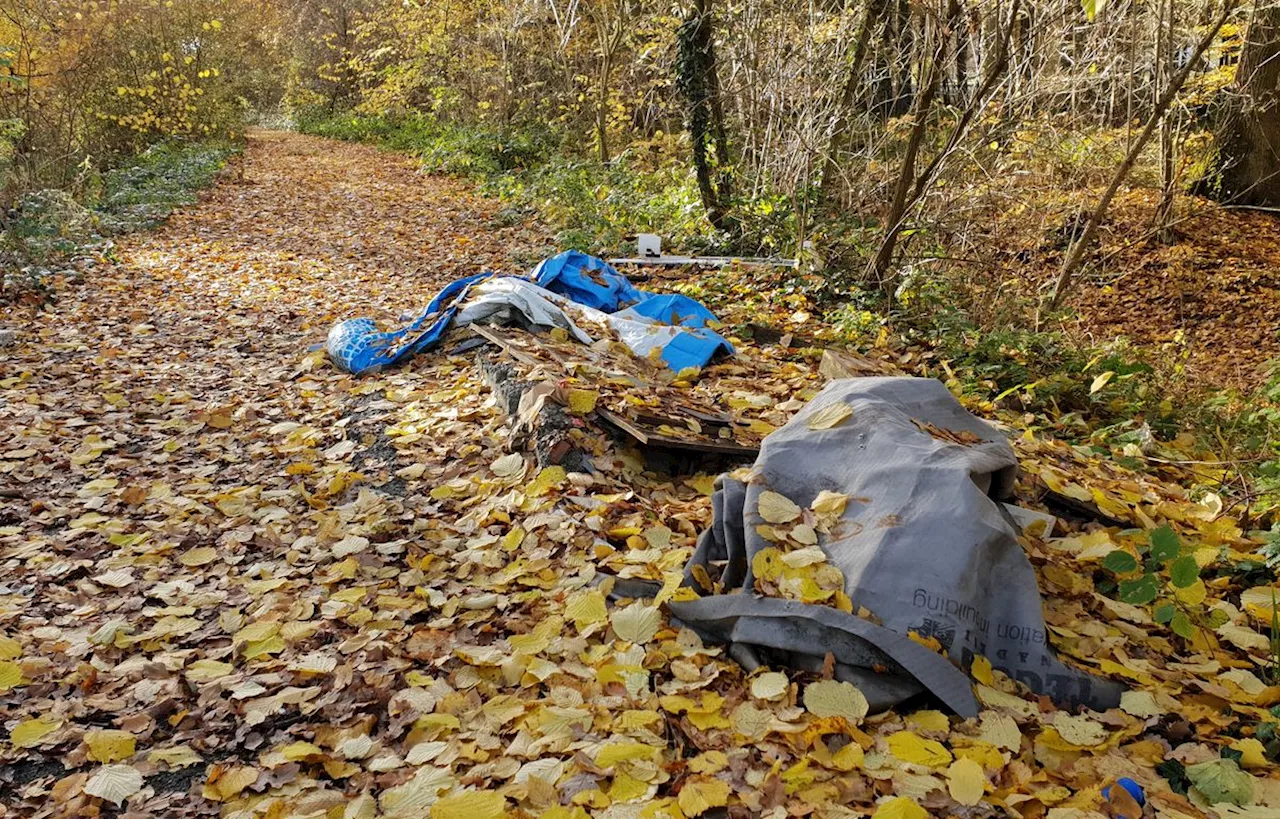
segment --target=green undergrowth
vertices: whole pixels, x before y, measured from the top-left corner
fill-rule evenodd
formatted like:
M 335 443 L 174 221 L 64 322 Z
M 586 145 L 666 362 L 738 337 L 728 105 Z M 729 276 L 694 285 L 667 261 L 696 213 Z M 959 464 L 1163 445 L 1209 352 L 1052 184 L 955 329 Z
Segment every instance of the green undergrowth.
M 83 274 L 82 258 L 103 251 L 111 237 L 156 226 L 176 208 L 195 202 L 200 190 L 209 186 L 237 147 L 227 143 L 166 142 L 157 144 L 122 165 L 104 173 L 86 169 L 70 190 L 49 189 L 35 190 L 18 195 L 0 227 L 0 272 L 4 276 L 0 302 L 26 300 L 38 303 L 53 298 L 53 279 L 59 276 L 76 278 Z
M 503 201 L 505 219 L 520 220 L 534 214 L 557 230 L 556 244 L 602 255 L 634 253 L 634 235 L 646 232 L 661 234 L 666 249 L 680 253 L 789 254 L 794 251 L 797 223 L 795 204 L 788 198 L 758 191 L 735 207 L 742 225 L 734 235 L 717 231 L 706 221 L 691 166 L 684 159 L 688 152 L 684 136 L 659 133 L 630 145 L 603 165 L 578 136 L 539 126 L 504 129 L 447 123 L 419 115 L 381 116 L 313 110 L 295 113 L 295 124 L 302 133 L 368 143 L 417 156 L 428 170 L 473 178 L 483 192 Z
M 904 341 L 918 340 L 931 348 L 933 373 L 972 399 L 1020 414 L 1019 425 L 1069 442 L 1138 471 L 1152 471 L 1167 460 L 1186 462 L 1206 477 L 1192 492 L 1213 491 L 1238 504 L 1233 511 L 1250 525 L 1269 527 L 1280 511 L 1280 366 L 1273 367 L 1263 387 L 1249 393 L 1198 384 L 1185 370 L 1189 349 L 1181 335 L 1155 349 L 1139 347 L 1120 337 L 1102 345 L 1086 344 L 1063 332 L 1012 327 L 984 328 L 966 319 L 962 312 L 953 308 L 899 323 L 894 329 Z

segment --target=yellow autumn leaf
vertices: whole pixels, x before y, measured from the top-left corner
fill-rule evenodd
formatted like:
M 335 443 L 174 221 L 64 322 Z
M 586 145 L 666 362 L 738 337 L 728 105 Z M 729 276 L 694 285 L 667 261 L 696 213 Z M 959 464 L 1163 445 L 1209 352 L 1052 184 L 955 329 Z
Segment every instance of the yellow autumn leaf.
M 675 713 L 685 713 L 690 721 L 701 730 L 707 730 L 718 727 L 728 727 L 732 724 L 722 714 L 726 699 L 720 694 L 713 692 L 703 692 L 701 702 L 695 701 L 688 697 L 673 695 L 662 696 L 659 701 L 663 709 Z
M 1261 586 L 1249 589 L 1241 593 L 1240 598 L 1241 607 L 1265 622 L 1270 622 L 1274 606 L 1280 601 L 1280 587 Z
M 865 753 L 861 746 L 855 741 L 845 745 L 832 755 L 831 765 L 841 771 L 849 771 L 860 769 L 865 761 Z
M 948 769 L 947 773 L 948 791 L 952 798 L 961 805 L 970 806 L 976 805 L 984 798 L 987 779 L 982 766 L 978 763 L 969 759 L 957 759 Z
M 509 478 L 523 474 L 526 468 L 526 462 L 524 456 L 518 453 L 512 453 L 496 459 L 490 467 L 495 475 L 501 478 Z
M 14 662 L 8 660 L 0 661 L 0 692 L 7 691 L 18 686 L 23 685 L 26 681 L 21 666 Z
M 212 547 L 198 547 L 187 550 L 179 558 L 179 562 L 183 565 L 189 567 L 196 567 L 205 565 L 210 563 L 217 559 L 218 555 L 217 550 Z
M 1105 388 L 1115 375 L 1115 371 L 1106 371 L 1095 377 L 1091 384 L 1089 391 L 1091 395 L 1096 393 Z
M 615 772 L 612 783 L 609 787 L 607 794 L 609 800 L 616 803 L 634 802 L 642 800 L 651 793 L 651 784 L 625 771 L 623 772 Z
M 14 746 L 21 748 L 31 748 L 39 744 L 44 737 L 56 730 L 63 724 L 61 720 L 50 717 L 39 717 L 25 720 L 17 724 L 10 732 L 10 740 Z
M 127 759 L 135 754 L 136 744 L 136 737 L 127 731 L 110 729 L 88 731 L 85 735 L 84 740 L 89 750 L 89 758 L 95 761 L 105 763 L 115 762 Z
M 953 753 L 957 759 L 969 759 L 979 764 L 986 770 L 997 771 L 1003 768 L 1005 764 L 1004 756 L 995 745 L 981 740 L 970 740 L 967 745 L 954 748 Z
M 544 651 L 559 634 L 563 628 L 565 622 L 559 617 L 551 617 L 542 621 L 528 634 L 513 635 L 507 639 L 514 652 L 518 654 L 536 654 Z
M 801 523 L 793 527 L 790 533 L 790 538 L 804 545 L 812 545 L 818 542 L 816 530 L 811 525 Z
M 683 483 L 702 495 L 711 496 L 714 491 L 714 485 L 716 478 L 714 475 L 701 474 L 693 477 L 683 479 Z
M 880 804 L 872 815 L 872 819 L 927 819 L 928 812 L 909 796 L 899 796 L 890 799 Z
M 946 732 L 950 730 L 950 721 L 946 714 L 940 711 L 931 709 L 912 712 L 906 719 L 907 723 L 920 730 L 935 732 Z
M 1146 691 L 1131 690 L 1121 693 L 1120 709 L 1131 715 L 1143 718 L 1159 717 L 1165 711 L 1158 705 L 1153 694 Z
M 853 408 L 846 403 L 840 402 L 827 405 L 810 415 L 806 422 L 808 429 L 816 431 L 828 430 L 840 425 L 853 414 Z
M 1248 652 L 1264 652 L 1270 649 L 1270 641 L 1268 637 L 1250 628 L 1230 623 L 1227 623 L 1217 629 L 1215 633 L 1240 648 Z
M 686 817 L 698 816 L 712 808 L 727 806 L 729 787 L 727 783 L 718 779 L 691 779 L 685 781 L 677 798 L 677 803 Z
M 609 768 L 621 762 L 631 761 L 639 759 L 650 759 L 660 757 L 663 749 L 648 744 L 632 741 L 624 741 L 622 742 L 611 742 L 603 747 L 597 752 L 594 760 L 596 765 L 602 768 Z
M 589 626 L 605 621 L 609 617 L 604 596 L 598 589 L 581 590 L 570 597 L 565 606 L 565 614 L 572 620 L 579 631 Z
M 1102 744 L 1109 736 L 1108 732 L 1104 726 L 1086 716 L 1060 713 L 1054 717 L 1053 726 L 1064 741 L 1076 746 L 1090 747 Z
M 851 683 L 832 680 L 825 680 L 811 683 L 804 688 L 803 701 L 806 709 L 817 717 L 841 717 L 853 724 L 859 723 L 867 714 L 870 706 L 864 695 Z
M 810 507 L 817 515 L 824 517 L 838 517 L 844 513 L 849 497 L 848 495 L 833 492 L 824 489 L 818 493 Z
M 258 642 L 277 635 L 280 630 L 280 623 L 273 620 L 263 620 L 248 625 L 236 632 L 233 636 L 233 643 Z
M 538 497 L 544 495 L 552 489 L 557 487 L 566 480 L 567 474 L 564 468 L 559 466 L 550 466 L 542 469 L 535 478 L 525 488 L 525 493 L 532 497 Z
M 505 796 L 495 791 L 465 791 L 444 797 L 431 806 L 430 815 L 431 819 L 501 819 L 507 815 Z
M 982 703 L 990 708 L 1007 710 L 1027 720 L 1039 714 L 1039 710 L 1036 704 L 1017 696 L 985 685 L 980 684 L 975 687 L 975 692 Z
M 457 781 L 448 770 L 429 766 L 424 766 L 419 768 L 412 778 L 402 784 L 383 790 L 379 797 L 379 805 L 384 815 L 409 819 L 421 819 L 429 815 L 429 809 L 438 802 L 438 795 L 443 791 L 456 787 Z
M 1259 768 L 1268 769 L 1273 765 L 1266 757 L 1266 748 L 1261 741 L 1253 737 L 1249 737 L 1236 740 L 1229 745 L 1230 749 L 1241 752 L 1240 766 L 1247 769 Z
M 230 663 L 208 659 L 199 659 L 187 666 L 184 672 L 188 679 L 194 682 L 206 682 L 224 677 L 234 671 L 234 666 Z
M 221 802 L 232 799 L 256 781 L 259 776 L 259 771 L 255 768 L 248 766 L 234 766 L 230 767 L 214 766 L 209 775 L 202 789 L 202 795 L 205 799 Z
M 776 492 L 765 490 L 758 497 L 758 512 L 761 518 L 770 523 L 786 523 L 796 519 L 801 513 L 800 508 L 788 498 Z
M 891 755 L 904 762 L 938 768 L 948 765 L 952 760 L 952 756 L 945 746 L 936 741 L 925 739 L 910 731 L 899 731 L 888 736 L 888 745 Z
M 14 660 L 22 657 L 22 649 L 20 644 L 16 639 L 9 637 L 0 637 L 0 660 Z
M 765 672 L 751 680 L 750 690 L 752 697 L 763 700 L 771 700 L 779 698 L 785 694 L 790 684 L 788 677 L 784 674 L 779 672 Z
M 1197 578 L 1193 583 L 1188 586 L 1180 588 L 1174 588 L 1174 595 L 1180 603 L 1189 606 L 1197 606 L 1203 603 L 1207 599 L 1208 591 L 1203 579 Z
M 733 729 L 743 736 L 754 739 L 761 737 L 767 732 L 772 724 L 773 717 L 771 712 L 760 708 L 750 702 L 743 702 L 734 709 L 730 716 Z
M 653 638 L 661 625 L 661 613 L 657 607 L 636 602 L 624 608 L 615 611 L 611 619 L 612 628 L 620 639 L 639 644 L 647 642 Z
M 297 741 L 278 749 L 280 754 L 288 761 L 296 761 L 318 756 L 324 756 L 324 751 L 312 743 L 304 741 Z
M 977 681 L 988 686 L 995 686 L 992 664 L 985 656 L 979 655 L 974 657 L 973 661 L 970 668 L 970 674 Z
M 245 643 L 242 648 L 242 652 L 245 659 L 252 659 L 282 652 L 286 646 L 282 636 L 276 635 L 263 640 Z
M 273 621 L 260 621 L 238 631 L 233 637 L 233 642 L 238 646 L 243 657 L 247 659 L 253 659 L 267 655 L 280 653 L 286 647 L 283 638 L 280 634 L 280 623 Z

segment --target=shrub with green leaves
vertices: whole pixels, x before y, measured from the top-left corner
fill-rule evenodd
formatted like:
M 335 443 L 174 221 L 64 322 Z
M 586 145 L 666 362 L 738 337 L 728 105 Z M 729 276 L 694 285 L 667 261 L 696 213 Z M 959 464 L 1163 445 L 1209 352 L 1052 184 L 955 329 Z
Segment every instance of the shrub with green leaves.
M 1138 606 L 1151 606 L 1154 619 L 1185 639 L 1193 639 L 1197 625 L 1214 629 L 1226 623 L 1227 615 L 1219 610 L 1208 611 L 1203 604 L 1205 597 L 1199 564 L 1174 531 L 1167 524 L 1150 532 L 1145 541 L 1137 543 L 1136 554 L 1126 549 L 1114 550 L 1103 559 L 1102 566 L 1117 579 L 1116 598 L 1125 603 Z
M 126 164 L 101 176 L 87 175 L 80 197 L 64 190 L 48 189 L 28 193 L 19 198 L 0 231 L 0 301 L 19 298 L 23 292 L 38 291 L 45 294 L 40 300 L 50 298 L 45 280 L 53 270 L 100 246 L 110 237 L 157 225 L 176 208 L 194 202 L 198 191 L 209 185 L 235 148 L 229 144 L 176 142 L 156 144 Z

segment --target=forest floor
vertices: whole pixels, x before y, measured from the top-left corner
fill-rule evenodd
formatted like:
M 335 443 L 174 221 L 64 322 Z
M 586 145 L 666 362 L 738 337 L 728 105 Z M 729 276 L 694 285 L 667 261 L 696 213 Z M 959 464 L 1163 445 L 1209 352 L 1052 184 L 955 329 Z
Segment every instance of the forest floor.
M 1160 244 L 1152 233 L 1150 219 L 1157 205 L 1158 192 L 1137 188 L 1119 197 L 1101 235 L 1092 275 L 1072 301 L 1080 320 L 1074 331 L 1098 344 L 1125 335 L 1143 349 L 1171 349 L 1176 357 L 1186 353 L 1188 377 L 1201 384 L 1250 390 L 1264 382 L 1268 364 L 1280 356 L 1280 220 L 1274 214 L 1222 207 L 1204 198 L 1184 197 L 1173 225 L 1173 241 Z M 1060 254 L 1047 254 L 1046 279 L 1055 273 Z
M 1175 465 L 1172 450 L 1139 475 L 1090 452 L 1028 435 L 1014 437 L 1024 472 L 1018 495 L 1033 506 L 1050 491 L 1098 514 L 1069 519 L 1063 537 L 1025 541 L 1044 594 L 1051 642 L 1069 662 L 1134 686 L 1119 709 L 1071 716 L 996 671 L 975 667 L 983 713 L 967 721 L 929 708 L 865 718 L 853 698 L 813 714 L 812 674 L 751 674 L 643 605 L 614 611 L 590 581 L 603 573 L 677 582 L 697 534 L 709 525 L 711 473 L 673 477 L 646 469 L 637 452 L 600 437 L 591 476 L 538 467 L 510 441 L 507 424 L 471 357 L 428 352 L 402 368 L 358 379 L 334 369 L 317 346 L 335 320 L 366 315 L 386 320 L 421 307 L 443 283 L 485 267 L 517 273 L 550 242 L 536 223 L 511 224 L 464 182 L 422 175 L 408 158 L 362 146 L 265 131 L 252 135 L 245 156 L 199 204 L 176 213 L 161 229 L 121 239 L 112 262 L 20 326 L 17 345 L 0 352 L 0 743 L 0 815 L 434 816 L 480 819 L 510 811 L 554 817 L 735 815 L 982 816 L 1007 810 L 1027 818 L 1099 816 L 1102 785 L 1120 775 L 1140 781 L 1160 817 L 1280 809 L 1274 706 L 1280 699 L 1269 665 L 1272 588 L 1250 557 L 1257 546 L 1200 486 L 1213 476 Z M 743 343 L 734 360 L 708 368 L 700 387 L 776 426 L 822 386 L 818 351 Z M 1153 618 L 1150 607 L 1119 602 L 1103 559 L 1115 551 L 1147 554 L 1146 533 L 1167 521 L 1201 572 L 1179 580 L 1147 558 L 1160 597 L 1185 617 L 1180 636 Z

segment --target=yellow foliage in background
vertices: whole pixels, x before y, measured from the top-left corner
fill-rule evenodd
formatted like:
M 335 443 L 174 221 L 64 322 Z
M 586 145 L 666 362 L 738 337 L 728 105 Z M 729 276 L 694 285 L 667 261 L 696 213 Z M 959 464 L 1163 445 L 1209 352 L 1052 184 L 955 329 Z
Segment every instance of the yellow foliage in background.
M 278 28 L 272 4 L 235 0 L 32 0 L 16 5 L 0 19 L 0 120 L 22 122 L 24 137 L 18 146 L 16 162 L 29 184 L 61 186 L 70 182 L 82 167 L 110 165 L 112 158 L 132 154 L 164 138 L 234 138 L 248 113 L 265 103 L 279 86 Z

